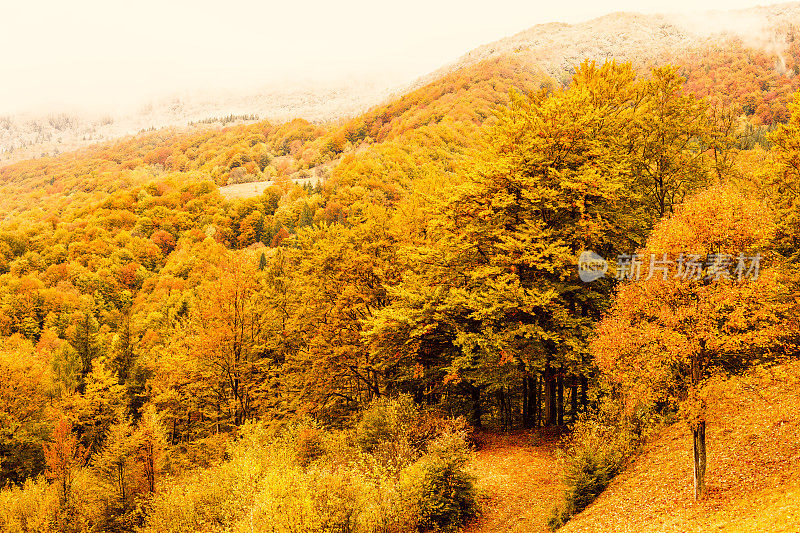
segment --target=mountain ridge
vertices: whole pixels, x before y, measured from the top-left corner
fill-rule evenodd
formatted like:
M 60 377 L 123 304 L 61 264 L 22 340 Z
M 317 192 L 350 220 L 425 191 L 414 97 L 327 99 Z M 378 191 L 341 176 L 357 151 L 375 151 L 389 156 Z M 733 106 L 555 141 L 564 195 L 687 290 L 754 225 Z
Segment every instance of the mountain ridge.
M 800 3 L 795 2 L 740 10 L 706 12 L 703 21 L 690 14 L 652 15 L 629 12 L 616 12 L 575 24 L 552 22 L 532 26 L 515 34 L 474 48 L 453 62 L 405 84 L 393 85 L 387 80 L 358 80 L 327 85 L 299 84 L 283 88 L 267 88 L 257 93 L 220 95 L 200 94 L 167 97 L 147 104 L 137 112 L 122 116 L 55 113 L 41 115 L 0 116 L 0 165 L 62 152 L 155 129 L 186 126 L 202 121 L 222 124 L 251 122 L 258 118 L 283 123 L 298 117 L 316 123 L 346 120 L 408 94 L 451 73 L 496 57 L 512 56 L 563 84 L 567 83 L 576 65 L 585 60 L 600 62 L 605 60 L 630 61 L 640 69 L 681 58 L 684 53 L 737 37 L 747 46 L 776 56 L 785 65 L 783 55 L 788 45 L 787 36 L 794 28 L 794 21 L 800 21 Z
M 452 63 L 444 66 L 414 82 L 413 86 L 423 85 L 451 71 L 501 54 L 528 52 L 531 61 L 537 63 L 549 74 L 558 79 L 564 71 L 568 72 L 585 59 L 600 61 L 608 58 L 623 61 L 634 59 L 665 59 L 664 52 L 675 53 L 683 47 L 699 46 L 720 38 L 747 37 L 747 24 L 757 23 L 759 32 L 775 33 L 793 20 L 800 21 L 800 2 L 781 4 L 729 11 L 708 11 L 703 14 L 726 18 L 719 31 L 705 31 L 691 27 L 697 25 L 697 19 L 683 14 L 659 14 L 651 15 L 632 12 L 615 12 L 583 22 L 574 24 L 555 22 L 536 25 L 510 36 L 480 46 L 468 52 Z M 661 34 L 661 47 L 654 50 L 635 49 L 636 44 L 653 44 L 653 37 Z M 764 42 L 755 41 L 748 43 L 751 47 L 773 44 L 770 38 Z

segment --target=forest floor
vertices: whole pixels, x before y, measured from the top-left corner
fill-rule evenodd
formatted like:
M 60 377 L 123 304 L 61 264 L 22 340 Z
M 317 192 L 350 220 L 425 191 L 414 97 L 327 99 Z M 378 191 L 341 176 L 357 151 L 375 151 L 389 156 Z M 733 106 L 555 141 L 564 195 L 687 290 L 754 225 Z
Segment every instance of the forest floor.
M 690 533 L 732 533 L 777 532 L 794 533 L 800 532 L 800 360 L 792 363 L 754 372 L 749 376 L 727 380 L 711 386 L 706 430 L 708 461 L 706 476 L 707 490 L 699 501 L 693 500 L 692 437 L 686 423 L 678 422 L 660 431 L 634 460 L 588 508 L 567 523 L 560 533 Z
M 529 431 L 502 434 L 485 432 L 477 435 L 479 446 L 470 470 L 478 477 L 477 485 L 481 494 L 482 516 L 466 529 L 464 533 L 536 533 L 549 531 L 546 525 L 552 508 L 561 502 L 564 487 L 561 482 L 561 468 L 554 454 L 559 439 L 557 434 Z
M 706 476 L 707 491 L 698 502 L 693 499 L 692 445 L 691 434 L 685 423 L 679 422 L 661 429 L 594 503 L 566 524 L 560 533 L 736 533 L 743 532 L 800 533 L 800 360 L 753 372 L 748 376 L 721 381 L 710 386 L 707 422 L 708 468 Z M 483 515 L 466 529 L 465 533 L 539 533 L 548 531 L 547 524 L 552 508 L 563 501 L 562 466 L 556 458 L 558 435 L 531 431 L 505 434 L 481 433 L 477 434 L 478 448 L 471 469 L 478 479 Z

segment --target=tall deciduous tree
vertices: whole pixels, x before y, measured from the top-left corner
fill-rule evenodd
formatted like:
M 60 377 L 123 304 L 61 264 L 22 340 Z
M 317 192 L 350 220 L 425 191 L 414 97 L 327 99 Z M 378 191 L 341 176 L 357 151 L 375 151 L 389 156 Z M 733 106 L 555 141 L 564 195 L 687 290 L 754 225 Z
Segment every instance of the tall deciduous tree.
M 160 418 L 154 406 L 150 405 L 145 408 L 134 434 L 136 449 L 135 457 L 142 471 L 146 490 L 151 493 L 155 492 L 157 478 L 164 470 L 167 458 L 167 444 Z
M 0 344 L 0 483 L 21 483 L 26 477 L 39 474 L 44 466 L 41 443 L 49 432 L 49 422 L 44 414 L 49 402 L 48 387 L 49 382 L 47 368 L 43 360 L 48 354 L 36 353 L 29 341 L 16 335 Z
M 200 365 L 214 377 L 216 387 L 225 394 L 233 413 L 233 424 L 240 425 L 255 413 L 255 402 L 261 393 L 265 366 L 269 364 L 265 352 L 265 343 L 267 331 L 263 302 L 259 288 L 258 271 L 252 262 L 229 251 L 222 259 L 218 278 L 207 281 L 198 288 L 196 306 L 192 317 L 190 347 L 191 352 L 198 360 Z
M 53 431 L 52 440 L 43 444 L 47 468 L 46 474 L 48 478 L 53 480 L 57 484 L 61 506 L 64 508 L 69 506 L 72 494 L 72 483 L 77 470 L 83 466 L 87 458 L 87 450 L 78 441 L 78 437 L 72 431 L 72 426 L 63 415 L 56 423 Z
M 766 249 L 772 233 L 770 214 L 764 205 L 747 199 L 730 187 L 717 187 L 701 193 L 680 207 L 674 216 L 660 223 L 649 240 L 646 253 L 663 260 L 665 254 L 674 261 L 693 253 L 702 258 L 696 267 L 676 263 L 668 274 L 662 271 L 622 286 L 617 294 L 612 312 L 601 322 L 593 349 L 596 362 L 606 380 L 620 391 L 629 409 L 666 402 L 677 402 L 693 433 L 695 498 L 700 497 L 704 487 L 706 460 L 706 403 L 704 382 L 718 372 L 736 372 L 782 351 L 789 315 L 781 276 L 761 263 L 757 272 L 752 258 Z M 745 254 L 742 264 L 739 254 Z
M 474 422 L 479 423 L 481 393 L 488 390 L 503 394 L 509 378 L 519 380 L 541 375 L 545 384 L 546 423 L 558 423 L 558 384 L 565 374 L 576 375 L 586 370 L 586 340 L 610 290 L 608 279 L 586 285 L 578 279 L 577 259 L 582 250 L 591 249 L 608 257 L 639 242 L 648 223 L 633 185 L 631 154 L 625 133 L 634 112 L 631 102 L 637 87 L 631 65 L 608 64 L 600 67 L 584 63 L 569 89 L 551 94 L 541 93 L 528 99 L 515 97 L 488 141 L 489 146 L 462 188 L 445 204 L 428 230 L 429 248 L 412 261 L 417 267 L 396 294 L 397 301 L 376 319 L 370 332 L 375 348 L 386 356 L 391 352 L 402 354 L 422 374 L 434 364 L 445 373 L 444 382 L 472 396 Z
M 110 507 L 119 512 L 124 512 L 128 507 L 136 490 L 134 476 L 136 467 L 134 451 L 135 445 L 132 428 L 129 420 L 124 419 L 110 426 L 104 446 L 93 456 L 92 465 L 105 485 L 104 493 L 109 501 Z
M 709 145 L 715 146 L 710 137 L 712 129 L 705 102 L 683 91 L 684 80 L 673 67 L 665 66 L 652 70 L 651 78 L 641 81 L 633 104 L 635 108 L 627 135 L 633 157 L 631 161 L 636 187 L 639 191 L 651 216 L 660 217 L 673 212 L 674 208 L 687 196 L 707 182 L 708 168 L 705 159 L 705 153 Z M 718 152 L 718 161 L 721 165 L 722 154 Z
M 296 344 L 287 355 L 285 371 L 300 409 L 328 417 L 340 417 L 386 393 L 391 386 L 393 366 L 372 354 L 363 338 L 364 324 L 388 302 L 385 284 L 396 279 L 397 271 L 393 261 L 396 247 L 394 237 L 389 231 L 387 210 L 383 207 L 363 205 L 364 213 L 354 219 L 352 225 L 310 226 L 299 233 L 297 265 L 294 274 L 294 297 L 299 302 L 286 321 L 287 329 L 299 333 L 299 338 L 286 340 Z
M 77 419 L 77 426 L 80 431 L 82 442 L 92 454 L 101 448 L 112 426 L 124 418 L 126 409 L 125 388 L 119 381 L 116 374 L 109 369 L 104 357 L 98 357 L 92 363 L 92 371 L 87 375 L 85 388 L 82 394 L 75 394 L 65 400 L 65 405 L 73 412 Z

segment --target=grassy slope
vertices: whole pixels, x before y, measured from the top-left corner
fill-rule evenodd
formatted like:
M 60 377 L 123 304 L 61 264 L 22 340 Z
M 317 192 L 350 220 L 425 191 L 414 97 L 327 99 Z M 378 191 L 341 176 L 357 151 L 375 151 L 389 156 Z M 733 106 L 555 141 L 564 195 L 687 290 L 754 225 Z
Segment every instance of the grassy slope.
M 712 406 L 707 431 L 708 463 L 706 495 L 697 503 L 692 500 L 691 436 L 684 424 L 677 424 L 665 429 L 592 505 L 561 529 L 563 533 L 586 532 L 757 532 L 800 532 L 800 363 L 792 363 L 742 379 L 737 379 L 714 388 L 720 397 Z
M 563 533 L 648 532 L 800 532 L 800 362 L 794 362 L 715 385 L 707 433 L 708 454 L 707 493 L 699 503 L 692 500 L 691 438 L 688 428 L 682 423 L 665 428 L 593 504 L 559 531 Z M 546 524 L 552 507 L 559 503 L 564 488 L 560 481 L 561 469 L 555 457 L 556 439 L 527 432 L 506 435 L 480 434 L 481 447 L 472 466 L 483 496 L 483 516 L 466 529 L 466 533 L 535 533 L 548 531 Z

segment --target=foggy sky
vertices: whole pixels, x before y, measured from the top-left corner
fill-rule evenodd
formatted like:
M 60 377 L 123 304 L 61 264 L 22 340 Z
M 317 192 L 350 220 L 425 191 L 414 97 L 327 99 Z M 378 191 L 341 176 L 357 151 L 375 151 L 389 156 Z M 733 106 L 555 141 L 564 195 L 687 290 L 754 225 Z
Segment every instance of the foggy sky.
M 669 1 L 615 0 L 601 3 L 569 0 L 554 2 L 487 0 L 406 0 L 386 3 L 379 0 L 332 0 L 315 2 L 224 0 L 138 0 L 134 2 L 113 0 L 2 0 L 0 12 L 0 113 L 59 110 L 108 111 L 141 104 L 150 99 L 183 90 L 248 90 L 275 83 L 322 83 L 375 76 L 389 85 L 406 83 L 454 60 L 474 47 L 518 32 L 536 24 L 555 21 L 575 23 L 620 10 L 647 13 L 684 12 L 699 9 L 733 9 L 773 3 L 748 0 Z

